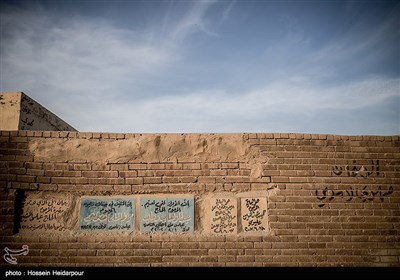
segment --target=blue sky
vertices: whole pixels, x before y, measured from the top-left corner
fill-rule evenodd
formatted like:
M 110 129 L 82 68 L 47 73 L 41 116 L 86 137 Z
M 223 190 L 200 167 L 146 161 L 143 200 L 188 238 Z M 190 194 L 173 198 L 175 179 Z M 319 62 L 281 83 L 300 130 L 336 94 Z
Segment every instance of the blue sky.
M 81 131 L 126 132 L 275 132 L 393 135 L 400 134 L 400 1 L 120 1 L 61 1 L 11 1 L 1 0 L 0 91 L 23 91 Z

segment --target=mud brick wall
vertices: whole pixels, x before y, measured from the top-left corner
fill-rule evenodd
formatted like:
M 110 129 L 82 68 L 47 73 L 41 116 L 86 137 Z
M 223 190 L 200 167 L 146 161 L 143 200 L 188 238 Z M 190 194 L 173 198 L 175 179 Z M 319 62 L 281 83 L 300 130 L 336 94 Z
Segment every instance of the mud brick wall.
M 17 256 L 18 266 L 293 266 L 400 266 L 400 136 L 348 136 L 275 133 L 244 134 L 127 134 L 25 131 L 2 131 L 0 135 L 0 249 L 22 250 L 24 244 L 29 246 L 28 254 Z M 2 259 L 1 266 L 10 266 Z

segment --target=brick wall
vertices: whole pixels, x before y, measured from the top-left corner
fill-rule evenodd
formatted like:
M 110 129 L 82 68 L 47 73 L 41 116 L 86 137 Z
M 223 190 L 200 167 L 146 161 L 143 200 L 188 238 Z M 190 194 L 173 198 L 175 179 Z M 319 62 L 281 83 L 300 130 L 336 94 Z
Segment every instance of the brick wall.
M 400 266 L 400 136 L 347 136 L 275 133 L 245 134 L 127 134 L 23 131 L 2 131 L 0 138 L 0 248 L 21 249 L 24 244 L 29 245 L 29 254 L 18 257 L 18 266 L 56 265 L 61 266 Z M 185 234 L 175 233 L 142 233 L 136 222 L 134 231 L 129 233 L 92 233 L 79 230 L 78 221 L 66 218 L 65 230 L 59 232 L 42 230 L 24 230 L 21 225 L 26 201 L 29 197 L 70 197 L 73 203 L 86 196 L 131 197 L 151 195 L 168 196 L 177 194 L 192 195 L 196 202 L 194 231 Z M 246 194 L 256 194 L 267 199 L 268 230 L 258 233 L 246 233 L 240 225 L 234 234 L 218 234 L 210 232 L 205 221 L 209 214 L 201 203 L 205 198 L 230 196 L 239 199 Z M 78 215 L 78 204 L 70 203 L 68 212 L 71 217 Z M 0 266 L 9 265 L 3 261 Z

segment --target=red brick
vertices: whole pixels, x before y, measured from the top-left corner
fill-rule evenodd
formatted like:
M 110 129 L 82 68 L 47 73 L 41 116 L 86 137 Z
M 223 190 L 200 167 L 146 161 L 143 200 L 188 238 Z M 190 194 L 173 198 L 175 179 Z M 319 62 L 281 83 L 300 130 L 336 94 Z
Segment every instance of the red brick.
M 106 183 L 109 184 L 121 185 L 125 183 L 125 182 L 124 178 L 107 178 Z
M 165 169 L 170 170 L 181 170 L 183 167 L 184 166 L 180 163 L 169 163 L 165 164 Z
M 216 182 L 216 178 L 214 177 L 199 177 L 198 180 L 199 183 L 214 183 Z
M 128 164 L 112 164 L 110 170 L 115 171 L 113 170 L 122 171 L 127 171 L 128 169 Z
M 17 175 L 17 181 L 22 182 L 32 183 L 35 182 L 35 176 L 18 175 Z
M 193 171 L 191 170 L 175 170 L 174 172 L 174 176 L 191 176 L 193 175 Z
M 93 185 L 103 184 L 107 184 L 107 180 L 109 179 L 106 178 L 89 178 L 89 184 L 95 184 Z
M 162 177 L 162 182 L 165 183 L 178 183 L 180 182 L 180 178 L 178 177 Z
M 209 252 L 208 250 L 209 255 L 224 255 L 226 254 L 225 249 L 209 249 Z
M 200 163 L 183 163 L 183 169 L 191 169 L 189 170 L 201 169 L 201 167 Z
M 240 255 L 236 257 L 236 261 L 239 262 L 253 262 L 255 261 L 255 257 L 253 256 L 248 256 Z
M 62 177 L 54 177 L 52 178 L 51 179 L 51 183 L 56 184 L 68 184 L 70 182 L 69 179 L 70 178 Z
M 239 163 L 221 163 L 221 168 L 224 169 L 234 169 L 239 168 Z
M 91 165 L 89 164 L 74 164 L 73 167 L 74 170 L 81 171 L 86 171 L 91 170 Z
M 165 164 L 155 163 L 151 163 L 147 164 L 147 169 L 152 170 L 160 170 L 165 169 Z
M 218 262 L 232 262 L 236 261 L 236 256 L 232 256 L 234 255 L 230 256 L 218 256 Z
M 129 185 L 114 185 L 114 190 L 117 192 L 131 192 L 131 186 Z
M 220 163 L 209 163 L 205 162 L 207 163 L 201 163 L 202 169 L 219 169 L 221 165 Z
M 130 170 L 143 170 L 147 169 L 147 164 L 137 163 L 133 163 L 135 164 L 129 164 L 129 166 L 128 166 Z
M 143 178 L 126 178 L 125 181 L 126 184 L 138 185 L 142 185 L 143 183 Z
M 67 177 L 79 177 L 83 174 L 82 173 L 81 171 L 75 171 L 65 170 L 64 169 L 63 174 L 62 176 Z
M 144 177 L 143 179 L 143 183 L 146 184 L 158 184 L 162 183 L 162 178 L 160 177 Z
M 77 177 L 73 177 L 75 178 L 69 178 L 71 184 L 87 184 L 89 183 L 89 179 L 87 178 Z
M 138 174 L 136 170 L 133 170 L 129 171 L 119 171 L 119 177 L 129 178 L 136 177 L 137 177 Z
M 197 182 L 198 178 L 193 176 L 188 176 L 184 177 L 179 177 L 179 181 L 182 183 L 193 183 Z
M 218 262 L 218 258 L 220 257 L 217 256 L 200 256 L 199 261 L 202 262 L 212 262 L 210 263 Z

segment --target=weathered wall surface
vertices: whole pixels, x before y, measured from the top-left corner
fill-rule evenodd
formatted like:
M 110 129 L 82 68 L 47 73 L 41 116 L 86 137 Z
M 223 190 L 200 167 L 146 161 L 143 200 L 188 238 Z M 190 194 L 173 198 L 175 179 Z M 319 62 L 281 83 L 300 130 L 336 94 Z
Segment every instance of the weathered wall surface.
M 0 95 L 0 130 L 30 130 L 53 131 L 76 131 L 76 129 L 71 126 L 22 92 L 2 92 Z
M 0 139 L 0 220 L 1 248 L 20 249 L 29 246 L 29 253 L 17 257 L 18 265 L 113 266 L 282 266 L 379 266 L 400 266 L 400 136 L 348 136 L 293 134 L 127 134 L 27 131 L 2 131 Z
M 19 125 L 20 121 L 20 103 L 21 97 L 20 93 L 8 93 L 6 94 L 0 93 L 0 130 L 18 130 Z

